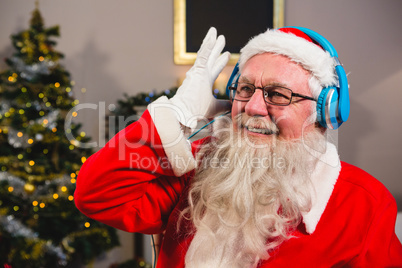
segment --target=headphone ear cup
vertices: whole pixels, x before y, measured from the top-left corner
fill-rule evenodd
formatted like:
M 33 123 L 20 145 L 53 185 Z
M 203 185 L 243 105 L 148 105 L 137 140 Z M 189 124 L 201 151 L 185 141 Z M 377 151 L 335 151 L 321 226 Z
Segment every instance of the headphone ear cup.
M 320 124 L 322 126 L 326 128 L 325 111 L 325 102 L 328 94 L 329 88 L 323 88 L 317 100 L 317 108 L 316 106 L 317 114 L 317 120 Z
M 342 123 L 342 121 L 338 120 L 338 116 L 339 98 L 338 91 L 336 87 L 327 87 L 322 90 L 318 98 L 317 103 L 317 120 L 323 127 L 331 129 L 337 129 Z

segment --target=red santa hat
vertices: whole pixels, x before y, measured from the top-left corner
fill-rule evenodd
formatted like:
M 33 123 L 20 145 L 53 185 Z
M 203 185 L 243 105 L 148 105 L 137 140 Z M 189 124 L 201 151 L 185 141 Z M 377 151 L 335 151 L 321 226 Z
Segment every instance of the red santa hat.
M 301 65 L 313 75 L 318 80 L 322 87 L 325 87 L 337 84 L 337 77 L 335 71 L 335 67 L 336 63 L 333 57 L 319 45 L 313 41 L 310 37 L 300 30 L 295 28 L 282 28 L 278 29 L 269 29 L 265 32 L 258 35 L 251 39 L 240 51 L 239 68 L 241 72 L 246 62 L 252 57 L 258 54 L 269 52 L 286 56 L 295 62 Z M 316 96 L 318 96 L 320 92 L 311 92 Z

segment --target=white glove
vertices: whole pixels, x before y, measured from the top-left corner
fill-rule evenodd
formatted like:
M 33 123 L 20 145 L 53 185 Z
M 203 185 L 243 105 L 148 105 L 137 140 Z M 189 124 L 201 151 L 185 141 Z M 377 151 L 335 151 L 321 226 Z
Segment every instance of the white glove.
M 220 55 L 225 45 L 225 39 L 222 35 L 217 38 L 217 33 L 216 29 L 212 27 L 208 31 L 198 52 L 196 60 L 192 68 L 186 73 L 186 77 L 176 93 L 170 100 L 180 111 L 179 119 L 180 123 L 194 130 L 198 121 L 204 118 L 211 118 L 219 113 L 230 109 L 230 101 L 226 100 L 219 100 L 214 97 L 212 93 L 212 89 L 214 82 L 229 60 L 230 53 L 226 52 Z

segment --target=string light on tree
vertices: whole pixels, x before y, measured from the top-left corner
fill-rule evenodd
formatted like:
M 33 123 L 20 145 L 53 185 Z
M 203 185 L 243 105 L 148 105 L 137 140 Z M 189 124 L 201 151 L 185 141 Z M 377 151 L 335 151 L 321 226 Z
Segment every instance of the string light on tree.
M 26 183 L 24 186 L 24 190 L 28 193 L 30 194 L 34 192 L 35 190 L 35 185 L 34 185 L 30 183 Z

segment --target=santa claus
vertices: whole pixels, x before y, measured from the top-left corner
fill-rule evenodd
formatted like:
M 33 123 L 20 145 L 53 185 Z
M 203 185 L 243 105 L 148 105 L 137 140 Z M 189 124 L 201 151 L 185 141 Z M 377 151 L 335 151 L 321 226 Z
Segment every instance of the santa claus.
M 402 267 L 402 247 L 394 232 L 396 213 L 395 200 L 381 183 L 361 169 L 340 161 L 336 147 L 327 140 L 326 129 L 339 127 L 348 117 L 349 107 L 347 78 L 331 44 L 318 34 L 308 29 L 294 27 L 267 31 L 251 39 L 241 51 L 240 59 L 226 88 L 231 101 L 215 100 L 211 91 L 213 83 L 229 59 L 229 53 L 221 53 L 225 44 L 224 36 L 217 37 L 216 29 L 211 28 L 204 40 L 194 64 L 173 99 L 162 97 L 151 104 L 139 120 L 118 133 L 108 144 L 85 162 L 78 176 L 75 200 L 77 207 L 89 217 L 126 231 L 151 234 L 164 233 L 157 264 L 158 267 Z M 187 136 L 201 119 L 212 117 L 227 110 L 232 111 L 216 119 L 211 136 L 189 144 Z

